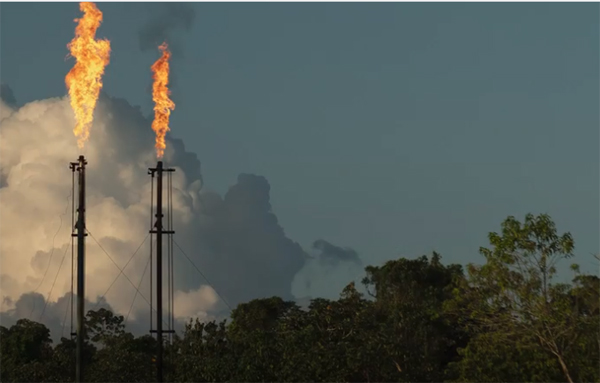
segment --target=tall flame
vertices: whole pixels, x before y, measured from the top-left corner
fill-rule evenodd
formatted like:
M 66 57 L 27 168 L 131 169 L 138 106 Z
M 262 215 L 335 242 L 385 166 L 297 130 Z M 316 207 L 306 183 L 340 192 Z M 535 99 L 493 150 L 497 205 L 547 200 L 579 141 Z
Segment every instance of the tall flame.
M 102 12 L 91 2 L 80 2 L 80 9 L 84 14 L 82 18 L 73 20 L 78 23 L 75 32 L 75 37 L 67 46 L 70 51 L 70 55 L 76 59 L 76 63 L 67 75 L 65 79 L 70 98 L 71 105 L 77 122 L 73 132 L 78 139 L 78 147 L 82 149 L 89 136 L 89 130 L 93 120 L 93 114 L 102 85 L 102 77 L 105 67 L 109 64 L 110 43 L 107 39 L 95 40 L 96 31 L 102 22 Z
M 156 144 L 157 156 L 159 159 L 163 157 L 166 146 L 165 140 L 165 136 L 169 128 L 169 119 L 171 111 L 175 108 L 174 102 L 169 98 L 170 92 L 168 88 L 169 74 L 169 61 L 171 54 L 165 41 L 159 48 L 163 55 L 152 65 L 151 69 L 153 73 L 153 96 L 155 117 L 151 127 L 156 133 Z

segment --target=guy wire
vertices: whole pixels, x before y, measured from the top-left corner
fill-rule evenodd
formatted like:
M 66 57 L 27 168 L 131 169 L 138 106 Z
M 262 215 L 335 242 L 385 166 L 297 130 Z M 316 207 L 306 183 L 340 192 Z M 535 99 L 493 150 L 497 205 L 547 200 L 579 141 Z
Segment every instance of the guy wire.
M 168 318 L 168 322 L 169 330 L 171 330 L 171 282 L 171 269 L 170 259 L 171 255 L 169 246 L 169 242 L 170 234 L 168 234 L 167 239 L 167 296 L 168 303 L 167 301 L 168 313 L 167 311 Z M 167 213 L 166 220 L 167 230 L 170 231 L 170 207 L 171 191 L 170 178 L 171 174 L 167 172 L 167 189 L 168 187 L 167 196 Z M 169 332 L 168 336 L 169 342 L 171 338 L 171 335 Z
M 166 316 L 167 326 L 166 341 L 168 345 L 170 338 L 170 330 L 171 326 L 170 319 L 170 282 L 169 261 L 169 257 L 168 242 L 169 234 L 167 233 L 167 237 L 166 268 L 166 279 L 167 289 L 165 309 L 166 309 Z M 169 220 L 168 222 L 169 212 L 168 208 L 169 206 L 169 195 L 170 191 L 169 184 L 169 175 L 167 171 L 165 175 L 166 191 L 166 196 L 167 200 L 164 206 L 166 213 L 164 216 L 165 220 L 162 222 L 165 222 L 165 230 L 168 231 L 169 229 Z M 162 286 L 159 287 L 162 289 Z
M 168 251 L 169 271 L 169 312 L 170 330 L 174 330 L 173 315 L 173 277 L 172 248 L 170 244 L 173 234 L 169 233 Z M 170 171 L 168 174 L 169 199 L 168 202 L 168 215 L 167 219 L 168 223 L 169 231 L 172 231 L 172 175 Z M 172 341 L 172 334 L 170 331 L 169 336 L 169 340 Z
M 167 275 L 167 302 L 166 306 L 167 322 L 167 330 L 171 330 L 171 324 L 170 317 L 171 319 L 170 306 L 170 253 L 168 243 L 168 239 L 171 234 L 167 234 L 167 269 L 166 267 Z M 167 191 L 166 195 L 167 199 L 166 210 L 166 230 L 168 231 L 170 230 L 169 223 L 170 211 L 169 213 L 170 191 L 169 177 L 170 175 L 168 171 L 166 174 L 166 179 Z M 170 333 L 167 333 L 167 339 L 170 340 Z
M 175 330 L 174 305 L 174 260 L 173 243 L 172 245 L 173 239 L 173 233 L 171 233 L 169 242 L 170 248 L 171 274 L 171 314 L 172 330 Z M 173 231 L 174 227 L 173 226 L 173 198 L 172 173 L 170 173 L 170 182 L 171 198 L 169 210 L 170 212 L 170 231 Z M 173 338 L 173 333 L 172 331 L 171 338 Z
M 174 234 L 171 234 L 170 239 L 171 266 L 172 279 L 171 277 L 172 284 L 171 288 L 172 296 L 171 302 L 172 322 L 172 326 L 173 326 L 172 330 L 175 331 L 175 326 L 174 303 L 174 295 L 175 291 L 174 288 L 174 259 L 173 242 L 173 238 Z M 174 231 L 173 218 L 174 214 L 173 213 L 173 194 L 172 177 L 171 179 L 171 204 L 170 208 L 171 216 L 170 221 L 171 231 Z M 174 333 L 173 331 L 172 335 L 173 337 Z
M 154 330 L 153 329 L 153 293 L 153 267 L 152 263 L 153 245 L 153 236 L 151 232 L 150 234 L 150 331 Z M 152 231 L 153 227 L 153 200 L 154 182 L 153 184 L 154 178 L 154 172 L 151 175 L 151 187 L 150 210 L 150 231 Z
M 171 328 L 169 333 L 170 341 L 170 345 L 172 346 L 173 342 L 173 338 L 175 329 L 174 306 L 174 264 L 173 260 L 174 256 L 172 243 L 173 239 L 173 195 L 172 176 L 172 172 L 169 172 L 169 215 L 168 219 L 169 225 L 169 231 L 171 232 L 169 235 L 169 243 L 170 279 L 170 290 L 171 294 L 170 299 L 170 312 Z M 173 363 L 173 350 L 171 347 L 170 357 L 170 362 L 172 366 Z
M 72 198 L 72 211 L 71 218 L 72 216 L 71 235 L 71 284 L 70 289 L 71 287 L 70 296 L 71 315 L 70 326 L 70 339 L 73 339 L 73 330 L 74 316 L 73 305 L 74 283 L 73 284 L 74 276 L 74 241 L 73 237 L 75 221 L 75 205 L 74 198 Z M 72 169 L 72 194 L 74 197 L 75 185 L 75 166 Z
M 173 240 L 174 234 L 171 234 L 170 238 L 171 256 L 172 285 L 171 288 L 172 294 L 172 298 L 171 302 L 172 308 L 172 321 L 173 329 L 171 330 L 175 331 L 175 327 L 174 306 L 174 292 L 175 294 L 174 287 L 174 253 Z M 173 196 L 171 193 L 171 204 L 170 208 L 171 214 L 171 231 L 174 231 L 173 218 Z M 171 191 L 172 189 L 172 178 L 171 180 Z M 172 337 L 175 333 L 173 331 Z

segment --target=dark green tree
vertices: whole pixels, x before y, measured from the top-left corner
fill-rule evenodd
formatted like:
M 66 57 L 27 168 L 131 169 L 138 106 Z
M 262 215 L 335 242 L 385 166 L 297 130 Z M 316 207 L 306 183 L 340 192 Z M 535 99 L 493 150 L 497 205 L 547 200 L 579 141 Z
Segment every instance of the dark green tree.
M 572 255 L 574 245 L 570 234 L 559 235 L 548 215 L 527 215 L 523 224 L 511 216 L 503 222 L 501 233 L 490 233 L 490 248 L 480 248 L 486 263 L 480 266 L 468 265 L 466 277 L 460 265 L 442 265 L 440 255 L 390 261 L 381 266 L 368 266 L 363 282 L 370 296 L 364 297 L 351 282 L 346 286 L 337 300 L 314 298 L 306 309 L 277 297 L 258 299 L 238 305 L 231 313 L 231 323 L 190 321 L 182 334 L 175 335 L 172 343 L 165 342 L 164 369 L 166 381 L 192 382 L 239 381 L 257 382 L 272 381 L 303 382 L 310 381 L 355 382 L 476 381 L 600 382 L 598 364 L 600 360 L 600 278 L 580 273 L 576 264 L 572 268 L 575 274 L 572 283 L 555 283 L 557 262 Z M 84 378 L 91 382 L 153 382 L 156 375 L 156 340 L 150 335 L 136 337 L 126 331 L 123 317 L 104 309 L 87 313 L 84 349 Z M 52 349 L 49 330 L 42 324 L 23 319 L 9 328 L 0 326 L 0 382 L 73 382 L 75 361 L 75 340 L 64 338 Z
M 228 329 L 228 337 L 231 342 L 231 349 L 235 358 L 242 367 L 233 378 L 238 381 L 277 381 L 279 368 L 281 361 L 281 355 L 279 351 L 277 336 L 278 324 L 296 304 L 292 302 L 287 302 L 278 297 L 263 299 L 258 299 L 238 305 L 232 312 L 231 317 L 232 321 Z
M 87 334 L 94 343 L 98 345 L 98 350 L 94 353 L 93 358 L 85 370 L 86 381 L 97 382 L 117 381 L 130 382 L 149 382 L 155 380 L 155 366 L 153 362 L 154 351 L 156 347 L 156 340 L 149 335 L 136 338 L 130 333 L 125 331 L 124 316 L 116 316 L 108 310 L 103 308 L 96 311 L 90 310 L 86 317 Z
M 597 379 L 578 355 L 582 339 L 594 334 L 588 324 L 589 320 L 579 312 L 574 304 L 569 285 L 553 283 L 557 263 L 561 260 L 572 256 L 574 241 L 569 233 L 559 235 L 550 217 L 546 215 L 535 216 L 528 214 L 522 224 L 512 216 L 505 220 L 500 234 L 494 232 L 489 235 L 491 247 L 480 250 L 486 261 L 483 266 L 468 266 L 468 279 L 461 288 L 455 291 L 454 309 L 463 325 L 469 325 L 475 339 L 463 353 L 458 370 L 462 371 L 462 379 L 481 379 L 495 375 L 502 380 L 517 379 L 521 381 L 546 380 L 558 380 L 554 367 L 561 371 L 563 381 L 593 381 Z M 501 369 L 481 371 L 484 365 L 478 362 L 500 350 L 513 350 L 513 364 L 503 371 L 512 370 L 511 375 L 506 377 L 501 374 Z M 534 359 L 519 356 L 532 353 L 536 355 Z M 540 375 L 535 372 L 544 370 L 545 374 Z M 515 377 L 515 371 L 522 371 Z
M 386 323 L 385 329 L 380 336 L 385 351 L 387 366 L 395 368 L 395 376 L 390 374 L 386 377 L 391 381 L 442 381 L 446 378 L 445 373 L 447 364 L 458 359 L 457 349 L 467 343 L 466 334 L 458 328 L 452 317 L 445 314 L 444 308 L 445 302 L 452 298 L 452 290 L 463 278 L 461 265 L 442 266 L 440 255 L 434 252 L 430 260 L 424 256 L 414 260 L 402 259 L 387 262 L 383 267 L 366 267 L 367 276 L 362 280 L 375 299 L 375 308 Z
M 236 369 L 240 368 L 231 348 L 231 342 L 228 338 L 225 320 L 219 323 L 213 321 L 206 323 L 195 320 L 188 323 L 182 336 L 175 336 L 174 342 L 168 349 L 168 355 L 173 359 L 173 381 L 188 382 L 202 382 L 233 381 L 232 377 L 236 374 Z
M 0 347 L 1 379 L 3 382 L 12 381 L 24 381 L 35 382 L 44 381 L 46 376 L 48 363 L 52 358 L 53 350 L 51 344 L 50 332 L 48 328 L 42 324 L 26 319 L 20 319 L 9 330 L 0 325 Z

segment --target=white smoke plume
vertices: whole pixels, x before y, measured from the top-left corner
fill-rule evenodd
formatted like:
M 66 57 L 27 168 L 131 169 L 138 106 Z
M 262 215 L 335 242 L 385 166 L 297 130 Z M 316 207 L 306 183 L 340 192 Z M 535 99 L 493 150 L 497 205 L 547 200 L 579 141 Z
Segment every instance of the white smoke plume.
M 1 299 L 0 318 L 5 326 L 22 317 L 46 323 L 56 337 L 64 334 L 70 320 L 71 258 L 71 171 L 67 166 L 83 153 L 87 160 L 87 228 L 90 234 L 86 240 L 86 310 L 106 307 L 128 318 L 128 326 L 138 326 L 140 333 L 149 330 L 150 270 L 147 266 L 150 241 L 147 237 L 150 224 L 150 179 L 146 170 L 155 166 L 154 133 L 150 128 L 151 122 L 125 100 L 108 97 L 102 94 L 99 101 L 89 139 L 83 152 L 79 152 L 72 130 L 74 123 L 73 113 L 66 98 L 56 98 L 33 102 L 20 107 L 0 102 L 0 293 Z M 309 258 L 300 246 L 287 237 L 272 211 L 269 200 L 270 186 L 264 177 L 241 173 L 236 184 L 223 196 L 203 189 L 200 165 L 196 155 L 186 151 L 181 140 L 168 137 L 164 164 L 177 169 L 173 175 L 173 200 L 175 239 L 185 255 L 175 246 L 175 312 L 179 325 L 190 318 L 210 319 L 225 314 L 238 303 L 276 295 L 289 300 L 293 299 L 292 282 Z M 301 280 L 311 279 L 305 271 Z M 138 285 L 141 295 L 135 292 Z

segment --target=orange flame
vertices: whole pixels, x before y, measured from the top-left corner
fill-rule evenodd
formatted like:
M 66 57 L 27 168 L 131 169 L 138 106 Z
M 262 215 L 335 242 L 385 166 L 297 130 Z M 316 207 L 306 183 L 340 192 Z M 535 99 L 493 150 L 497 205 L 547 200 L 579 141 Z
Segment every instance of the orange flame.
M 155 117 L 151 127 L 156 133 L 156 144 L 157 156 L 159 159 L 163 157 L 166 146 L 165 140 L 165 136 L 169 128 L 169 119 L 171 111 L 175 109 L 175 103 L 168 97 L 171 93 L 167 87 L 169 79 L 169 61 L 171 54 L 165 41 L 159 48 L 163 55 L 152 65 L 151 69 L 153 72 L 153 96 Z
M 109 64 L 110 44 L 109 40 L 95 40 L 95 34 L 102 21 L 102 12 L 91 2 L 80 2 L 80 9 L 84 14 L 82 18 L 73 20 L 78 23 L 75 32 L 75 37 L 67 46 L 70 51 L 70 55 L 76 59 L 76 63 L 67 75 L 65 79 L 70 98 L 71 105 L 77 122 L 73 132 L 78 139 L 78 145 L 81 150 L 89 136 L 89 129 L 93 120 L 93 114 L 102 85 L 102 77 L 105 67 Z

